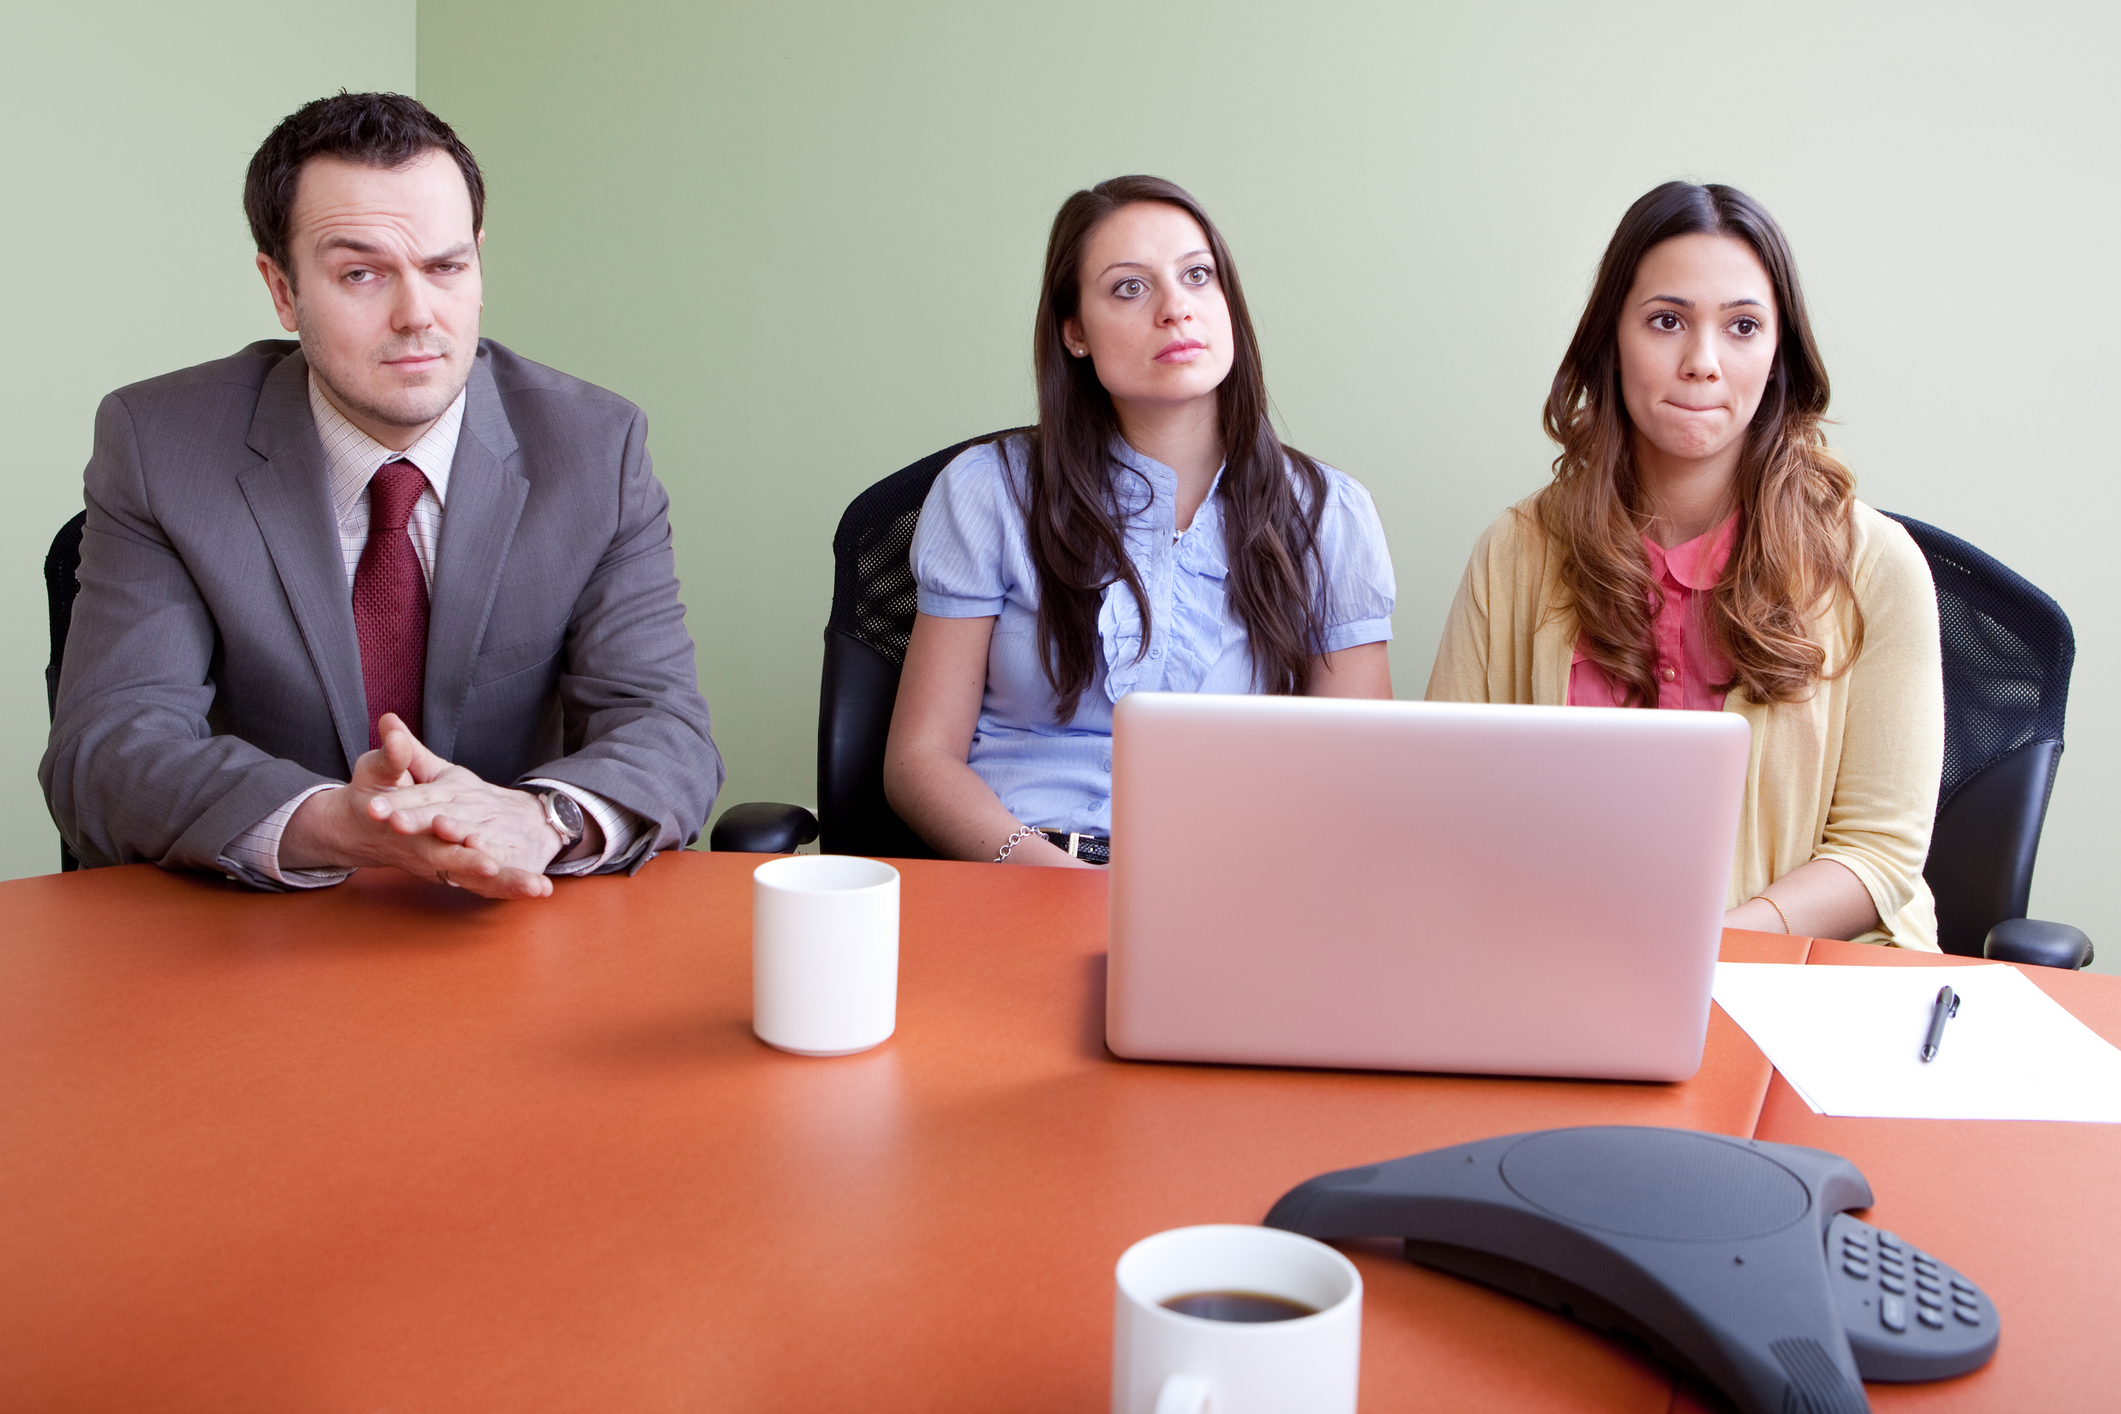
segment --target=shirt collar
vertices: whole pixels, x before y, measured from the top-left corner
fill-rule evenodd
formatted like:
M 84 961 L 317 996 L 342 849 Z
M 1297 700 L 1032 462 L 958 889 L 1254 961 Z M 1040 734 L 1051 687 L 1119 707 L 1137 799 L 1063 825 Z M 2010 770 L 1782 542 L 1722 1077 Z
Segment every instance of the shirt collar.
M 1151 501 L 1160 499 L 1174 507 L 1177 488 L 1177 475 L 1174 469 L 1136 449 L 1122 436 L 1115 434 L 1111 443 L 1111 454 L 1116 461 L 1141 473 L 1152 486 Z M 1203 505 L 1214 502 L 1218 495 L 1221 477 L 1227 469 L 1227 462 L 1217 470 Z
M 386 448 L 353 424 L 325 397 L 313 370 L 308 379 L 309 402 L 324 453 L 327 478 L 336 514 L 343 520 L 365 490 L 377 470 L 392 461 L 407 460 L 419 468 L 440 503 L 446 504 L 446 487 L 464 415 L 466 392 L 462 389 L 435 424 L 403 453 Z
M 1158 489 L 1168 494 L 1175 494 L 1177 473 L 1163 463 L 1137 450 L 1121 436 L 1114 434 L 1111 445 L 1111 455 L 1120 463 L 1142 474 Z
M 1644 541 L 1653 575 L 1660 578 L 1668 576 L 1686 589 L 1698 591 L 1712 589 L 1719 580 L 1733 550 L 1738 523 L 1738 513 L 1734 512 L 1722 522 L 1689 541 L 1666 550 L 1645 534 Z

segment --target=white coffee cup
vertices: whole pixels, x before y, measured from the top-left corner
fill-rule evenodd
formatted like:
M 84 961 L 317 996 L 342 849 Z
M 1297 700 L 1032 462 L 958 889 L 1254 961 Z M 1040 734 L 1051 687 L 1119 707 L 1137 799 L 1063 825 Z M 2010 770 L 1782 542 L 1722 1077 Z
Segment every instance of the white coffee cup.
M 900 878 L 895 868 L 871 859 L 836 855 L 797 855 L 764 863 L 754 871 L 753 967 L 755 1034 L 772 1047 L 806 1056 L 839 1056 L 867 1050 L 885 1041 L 895 1030 Z
M 1335 1249 L 1307 1237 L 1261 1226 L 1211 1225 L 1168 1230 L 1137 1242 L 1117 1262 L 1112 1414 L 1353 1414 L 1357 1406 L 1362 1286 L 1358 1269 Z M 1167 1309 L 1163 1302 L 1207 1292 L 1240 1292 L 1279 1298 L 1312 1308 L 1315 1314 L 1288 1320 L 1246 1323 L 1208 1319 Z

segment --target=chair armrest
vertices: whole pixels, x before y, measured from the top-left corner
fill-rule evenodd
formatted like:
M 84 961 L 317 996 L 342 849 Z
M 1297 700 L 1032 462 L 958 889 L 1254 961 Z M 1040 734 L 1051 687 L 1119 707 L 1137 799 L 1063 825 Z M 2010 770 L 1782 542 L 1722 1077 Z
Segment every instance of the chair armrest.
M 819 831 L 818 820 L 810 811 L 790 804 L 751 802 L 729 807 L 714 824 L 709 839 L 710 851 L 791 854 L 800 846 L 816 839 Z
M 2094 948 L 2086 933 L 2070 925 L 2021 918 L 2005 920 L 1995 925 L 1986 936 L 1983 955 L 1990 960 L 2080 970 L 2092 961 Z

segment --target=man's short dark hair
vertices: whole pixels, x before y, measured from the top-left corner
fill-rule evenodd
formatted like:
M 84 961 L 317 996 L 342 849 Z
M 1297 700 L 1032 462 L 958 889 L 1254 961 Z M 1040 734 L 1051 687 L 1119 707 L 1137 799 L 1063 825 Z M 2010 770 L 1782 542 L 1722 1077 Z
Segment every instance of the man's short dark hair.
M 250 162 L 244 189 L 244 207 L 258 251 L 272 258 L 292 281 L 293 271 L 288 252 L 289 229 L 301 171 L 310 158 L 324 156 L 389 170 L 405 168 L 429 151 L 440 149 L 455 160 L 470 194 L 473 233 L 482 228 L 485 190 L 477 160 L 449 126 L 414 98 L 388 93 L 351 94 L 342 90 L 338 95 L 312 101 L 281 121 L 266 139 Z

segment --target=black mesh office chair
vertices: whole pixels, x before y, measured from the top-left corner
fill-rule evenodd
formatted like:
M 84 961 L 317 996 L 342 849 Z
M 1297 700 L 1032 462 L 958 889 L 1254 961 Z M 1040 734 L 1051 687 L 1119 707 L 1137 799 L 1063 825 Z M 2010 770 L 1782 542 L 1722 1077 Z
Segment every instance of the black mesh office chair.
M 73 603 L 79 591 L 77 575 L 86 511 L 74 515 L 55 535 L 44 562 L 44 575 L 47 591 L 50 641 L 50 656 L 46 671 L 48 711 L 55 715 L 57 690 Z
M 44 562 L 44 574 L 47 590 L 50 643 L 50 656 L 45 672 L 47 687 L 48 712 L 55 717 L 57 691 L 73 604 L 79 589 L 77 575 L 86 511 L 74 515 L 55 535 Z M 79 862 L 62 841 L 61 850 L 61 872 L 70 872 L 79 868 Z
M 2092 958 L 2091 941 L 2076 927 L 2024 918 L 2038 844 L 2060 754 L 2075 640 L 2068 619 L 2054 600 L 2001 563 L 1953 535 L 1909 517 L 1893 515 L 1926 554 L 1937 590 L 1943 653 L 1946 735 L 1943 775 L 1930 852 L 1924 872 L 1936 900 L 1941 948 L 1948 953 L 2071 968 L 2085 966 Z
M 834 536 L 835 585 L 827 627 L 820 697 L 816 816 L 794 805 L 757 802 L 731 806 L 710 831 L 710 849 L 781 853 L 817 838 L 824 852 L 903 858 L 937 858 L 935 852 L 889 807 L 882 784 L 883 757 L 899 681 L 917 608 L 917 588 L 909 561 L 910 546 L 929 490 L 944 467 L 968 447 L 1012 434 L 1007 430 L 965 441 L 926 456 L 868 488 L 849 505 Z

